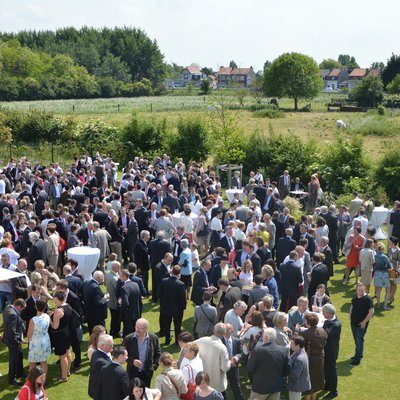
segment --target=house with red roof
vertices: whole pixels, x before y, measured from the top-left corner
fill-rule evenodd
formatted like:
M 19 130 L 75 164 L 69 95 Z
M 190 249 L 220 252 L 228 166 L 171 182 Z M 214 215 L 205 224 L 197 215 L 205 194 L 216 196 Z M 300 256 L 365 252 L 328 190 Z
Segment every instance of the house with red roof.
M 331 88 L 328 90 L 333 90 L 335 91 L 339 89 L 339 85 L 344 81 L 347 80 L 349 75 L 347 69 L 341 68 L 334 68 L 330 70 L 330 72 L 325 76 L 324 83 L 324 88 Z
M 342 85 L 346 85 L 349 90 L 349 91 L 353 90 L 356 85 L 360 83 L 363 79 L 370 76 L 374 76 L 375 77 L 380 76 L 380 70 L 376 68 L 354 68 L 349 74 L 347 81 L 342 82 Z
M 256 78 L 256 74 L 254 71 L 252 66 L 248 68 L 239 68 L 225 67 L 221 66 L 219 70 L 216 75 L 217 75 L 218 87 L 226 87 L 233 83 L 238 85 L 241 87 L 250 87 Z

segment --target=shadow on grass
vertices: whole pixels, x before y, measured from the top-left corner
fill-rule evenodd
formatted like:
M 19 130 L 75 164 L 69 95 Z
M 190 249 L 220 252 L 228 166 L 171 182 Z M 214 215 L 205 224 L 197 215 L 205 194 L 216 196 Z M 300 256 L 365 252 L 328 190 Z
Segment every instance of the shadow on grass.
M 337 363 L 337 366 L 338 376 L 351 376 L 352 374 L 352 367 L 348 364 L 352 361 L 350 359 L 348 360 L 344 360 Z

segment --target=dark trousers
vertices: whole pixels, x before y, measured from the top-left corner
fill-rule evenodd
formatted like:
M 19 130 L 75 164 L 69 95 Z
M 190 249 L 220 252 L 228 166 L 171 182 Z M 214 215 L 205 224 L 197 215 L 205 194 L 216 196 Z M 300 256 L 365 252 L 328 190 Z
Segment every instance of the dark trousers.
M 94 320 L 88 319 L 87 322 L 89 333 L 90 334 L 92 333 L 94 326 L 99 325 L 101 325 L 105 327 L 105 321 L 104 319 L 100 320 Z
M 128 334 L 135 332 L 135 328 L 136 320 L 128 319 L 124 319 L 123 322 L 123 335 L 124 339 Z
M 340 253 L 342 248 L 343 248 L 345 241 L 345 236 L 343 237 L 338 237 L 337 244 L 337 256 L 339 256 L 339 251 Z
M 158 286 L 155 267 L 152 267 L 152 302 L 157 302 L 158 300 Z
M 147 270 L 143 270 L 141 271 L 141 275 L 143 282 L 144 286 L 147 292 L 149 291 L 148 288 L 149 271 Z
M 71 329 L 71 344 L 72 350 L 75 356 L 74 361 L 74 366 L 77 367 L 81 364 L 81 348 L 80 344 L 76 330 Z
M 363 356 L 364 339 L 367 329 L 362 329 L 362 328 L 351 325 L 351 328 L 356 347 L 355 352 L 354 361 L 359 362 Z
M 332 257 L 334 262 L 336 262 L 338 259 L 338 241 L 336 235 L 329 238 L 329 246 L 331 247 L 332 251 Z
M 235 400 L 244 400 L 243 393 L 242 395 L 240 384 L 239 368 L 237 367 L 233 367 L 228 371 L 227 372 L 227 378 Z
M 282 294 L 282 298 L 279 311 L 286 312 L 292 308 L 292 307 L 297 305 L 297 304 L 298 295 L 291 296 L 293 295 L 287 295 L 283 293 Z
M 160 313 L 160 330 L 164 333 L 166 337 L 166 341 L 170 340 L 171 336 L 170 331 L 172 321 L 173 319 L 174 325 L 175 337 L 175 341 L 177 341 L 178 336 L 181 332 L 181 328 L 183 316 L 183 312 L 173 314 L 167 311 L 165 311 Z
M 144 382 L 146 388 L 147 387 L 151 387 L 151 382 L 153 374 L 153 372 L 147 371 L 139 371 L 135 374 L 129 374 L 129 379 L 131 383 L 135 377 L 136 379 L 136 377 L 140 379 Z
M 325 357 L 324 363 L 325 375 L 325 389 L 331 392 L 336 392 L 337 390 L 337 385 L 338 381 L 337 370 L 336 359 L 333 359 L 329 357 Z
M 119 334 L 121 325 L 119 309 L 112 309 L 110 308 L 111 319 L 110 326 L 110 335 L 112 336 L 116 336 Z
M 23 376 L 23 359 L 22 346 L 20 342 L 16 342 L 8 344 L 9 356 L 9 367 L 8 378 L 10 384 L 17 378 Z

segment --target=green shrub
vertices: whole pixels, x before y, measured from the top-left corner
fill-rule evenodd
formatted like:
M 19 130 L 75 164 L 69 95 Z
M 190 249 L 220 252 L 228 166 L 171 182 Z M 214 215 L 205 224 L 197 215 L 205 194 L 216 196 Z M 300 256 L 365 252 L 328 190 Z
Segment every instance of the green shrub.
M 291 216 L 294 216 L 298 221 L 303 213 L 302 208 L 302 206 L 299 200 L 293 197 L 288 196 L 282 201 L 284 202 L 284 206 L 288 208 Z
M 384 115 L 369 114 L 361 118 L 351 121 L 348 125 L 347 129 L 351 134 L 356 135 L 358 134 L 364 136 L 379 136 L 381 137 L 394 136 L 398 134 L 400 130 L 400 124 L 396 120 Z
M 392 201 L 400 199 L 400 183 L 399 179 L 400 173 L 400 149 L 395 148 L 387 153 L 378 164 L 375 173 L 375 181 L 379 183 L 385 190 L 390 200 Z
M 282 111 L 278 109 L 263 109 L 265 110 L 261 110 L 253 112 L 252 116 L 259 118 L 267 118 L 271 119 L 282 118 L 286 117 L 286 114 Z

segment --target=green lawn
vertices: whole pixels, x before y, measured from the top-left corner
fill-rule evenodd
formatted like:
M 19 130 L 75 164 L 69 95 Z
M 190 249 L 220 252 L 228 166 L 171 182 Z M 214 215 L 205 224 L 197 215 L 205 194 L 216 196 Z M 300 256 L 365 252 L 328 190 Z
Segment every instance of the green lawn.
M 348 365 L 349 359 L 354 353 L 354 346 L 350 331 L 348 314 L 350 301 L 354 291 L 354 277 L 349 285 L 343 286 L 341 282 L 344 269 L 344 265 L 336 265 L 335 269 L 336 273 L 330 284 L 331 296 L 343 325 L 340 354 L 338 362 L 340 399 L 372 399 L 379 398 L 396 399 L 398 379 L 398 366 L 400 362 L 400 353 L 398 349 L 398 332 L 400 332 L 400 322 L 398 309 L 399 299 L 394 303 L 395 307 L 390 311 L 378 311 L 372 320 L 366 337 L 365 348 L 365 355 L 360 366 L 352 368 Z M 49 361 L 48 395 L 50 399 L 74 400 L 87 398 L 88 371 L 89 364 L 85 355 L 83 355 L 83 366 L 77 373 L 72 375 L 68 382 L 63 384 L 56 384 L 54 380 L 59 374 L 59 366 L 54 365 L 57 358 L 53 355 Z M 0 343 L 0 371 L 3 375 L 0 379 L 0 400 L 10 400 L 15 398 L 17 390 L 7 386 L 8 356 L 6 347 Z M 158 317 L 159 307 L 146 299 L 144 309 L 144 317 L 150 320 L 150 329 L 153 333 L 158 331 Z M 192 321 L 193 309 L 191 303 L 186 310 L 182 329 L 192 331 L 193 325 Z M 161 342 L 163 351 L 170 351 L 176 356 L 178 352 L 178 348 L 172 344 L 168 346 L 163 346 L 164 338 Z M 83 354 L 86 350 L 88 335 L 86 332 L 82 346 Z M 246 376 L 245 371 L 241 374 Z

